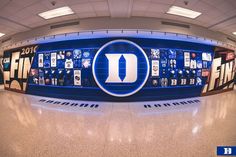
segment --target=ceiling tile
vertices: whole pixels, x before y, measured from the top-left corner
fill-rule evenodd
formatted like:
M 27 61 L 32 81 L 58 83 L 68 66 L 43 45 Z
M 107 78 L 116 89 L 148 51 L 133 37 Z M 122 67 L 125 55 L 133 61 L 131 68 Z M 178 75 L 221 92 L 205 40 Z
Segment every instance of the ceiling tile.
M 106 0 L 87 0 L 90 2 L 109 2 Z
M 166 13 L 170 7 L 170 5 L 157 3 L 149 3 L 147 10 L 150 12 L 157 12 Z
M 1 31 L 5 31 L 9 34 L 25 31 L 30 29 L 29 27 L 36 27 L 57 22 L 61 22 L 67 20 L 81 18 L 99 17 L 103 16 L 116 17 L 128 17 L 132 16 L 147 17 L 153 17 L 158 18 L 175 20 L 176 21 L 190 23 L 206 27 L 213 26 L 208 29 L 219 31 L 232 35 L 231 31 L 236 31 L 235 20 L 236 12 L 236 0 L 187 0 L 189 4 L 185 5 L 184 0 L 52 0 L 56 2 L 55 6 L 51 5 L 51 0 L 0 0 L 0 27 Z M 64 6 L 68 5 L 76 14 L 63 17 L 59 17 L 54 19 L 49 20 L 45 20 L 39 17 L 37 14 L 52 9 Z M 166 14 L 166 12 L 171 5 L 176 5 L 182 7 L 191 9 L 203 13 L 195 19 L 190 19 L 178 16 Z
M 7 7 L 8 3 L 12 2 L 10 1 L 12 0 L 4 0 L 0 1 L 0 9 L 5 8 L 3 7 Z
M 44 4 L 45 10 L 45 11 L 58 8 L 60 7 L 67 6 L 67 2 L 66 4 L 64 0 L 51 0 L 53 1 L 47 0 L 41 0 L 39 1 L 43 6 Z M 55 3 L 53 6 L 52 2 L 56 2 Z
M 96 17 L 96 13 L 94 12 L 86 12 L 84 13 L 78 13 L 79 18 L 85 18 Z
M 160 13 L 148 11 L 146 13 L 145 11 L 145 16 L 148 17 L 162 18 L 164 14 L 165 13 L 158 12 Z
M 14 16 L 18 17 L 20 19 L 28 19 L 26 18 L 33 16 L 31 15 L 35 15 L 36 19 L 38 15 L 38 14 L 48 10 L 47 8 L 45 11 L 45 7 L 40 3 L 36 3 L 38 4 L 35 4 L 29 7 L 27 7 L 24 9 L 20 11 L 15 13 Z
M 88 0 L 65 0 L 65 3 L 70 6 L 77 4 L 84 3 L 88 3 Z
M 91 4 L 92 3 L 82 3 L 78 4 L 71 6 L 72 10 L 76 13 L 87 13 L 94 12 L 93 8 Z
M 111 17 L 130 17 L 131 15 L 132 8 L 133 4 L 133 0 L 108 0 L 109 10 L 110 8 L 109 12 L 110 10 Z
M 18 24 L 5 19 L 1 19 L 0 17 L 0 25 L 3 26 L 10 28 L 17 31 L 26 31 L 30 29 Z
M 225 0 L 225 1 L 220 3 L 217 5 L 214 6 L 223 13 L 226 13 L 232 11 L 232 10 L 235 11 L 236 14 L 236 7 L 229 2 Z
M 198 1 L 193 5 L 186 8 L 189 8 L 195 11 L 201 12 L 203 14 L 211 14 L 209 13 L 216 11 L 220 11 L 216 9 L 218 8 L 216 8 L 211 5 L 209 5 L 209 4 L 202 1 Z
M 133 4 L 132 11 L 136 11 L 134 12 L 138 11 L 139 12 L 146 11 L 148 7 L 150 2 L 146 1 L 142 1 L 140 0 L 138 1 L 134 1 Z
M 96 11 L 109 11 L 108 5 L 107 1 L 99 1 L 95 2 L 91 2 L 92 6 L 94 10 L 94 11 L 98 12 Z
M 163 4 L 168 4 L 172 5 L 176 0 L 150 0 L 150 2 L 153 2 Z
M 234 0 L 228 0 L 229 3 L 236 8 L 236 1 Z
M 201 1 L 206 3 L 212 6 L 218 5 L 220 3 L 225 1 L 229 1 L 227 0 L 201 0 Z
M 22 20 L 22 22 L 21 23 L 30 27 L 32 27 L 31 24 L 38 23 L 45 21 L 44 19 L 36 15 L 30 15 L 32 16 L 28 16 L 27 19 L 28 20 Z
M 200 1 L 201 0 L 187 0 L 188 4 L 187 2 L 187 6 L 186 3 L 183 1 L 185 0 L 175 0 L 175 3 L 174 1 L 173 5 L 186 8 L 193 8 L 196 4 L 196 3 Z
M 0 15 L 3 16 L 8 16 L 13 14 L 17 12 L 18 11 L 22 10 L 26 7 L 30 6 L 37 2 L 37 0 L 13 0 L 11 1 L 4 7 L 0 9 Z

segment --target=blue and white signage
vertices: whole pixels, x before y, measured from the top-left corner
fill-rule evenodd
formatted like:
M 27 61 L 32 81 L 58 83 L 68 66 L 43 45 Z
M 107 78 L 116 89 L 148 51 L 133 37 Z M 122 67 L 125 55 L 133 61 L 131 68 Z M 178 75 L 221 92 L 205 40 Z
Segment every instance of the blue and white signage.
M 236 156 L 236 146 L 217 146 L 217 155 L 224 156 Z
M 118 97 L 124 97 L 132 95 L 139 91 L 145 84 L 149 76 L 149 63 L 148 58 L 142 48 L 133 42 L 126 40 L 115 40 L 110 42 L 109 42 L 101 47 L 96 54 L 93 63 L 92 69 L 94 78 L 98 86 L 105 92 L 110 95 Z

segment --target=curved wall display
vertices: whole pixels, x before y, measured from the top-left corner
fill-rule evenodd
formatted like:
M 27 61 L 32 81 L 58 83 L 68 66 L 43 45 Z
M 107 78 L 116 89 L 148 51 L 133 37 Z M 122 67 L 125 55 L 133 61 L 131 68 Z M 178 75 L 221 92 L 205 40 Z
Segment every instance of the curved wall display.
M 181 98 L 199 96 L 202 94 L 203 87 L 208 85 L 209 81 L 212 62 L 214 55 L 214 46 L 188 42 L 168 40 L 137 38 L 122 38 L 111 38 L 89 39 L 65 41 L 30 46 L 4 52 L 4 73 L 5 87 L 12 89 L 13 88 L 19 91 L 25 91 L 30 94 L 71 99 L 106 101 L 146 101 Z M 234 60 L 230 65 L 226 65 L 226 73 L 231 73 L 223 83 L 224 84 L 228 83 L 234 77 L 235 71 L 228 69 L 235 66 Z M 22 55 L 23 49 L 27 50 L 27 55 Z M 28 83 L 26 87 L 26 80 Z

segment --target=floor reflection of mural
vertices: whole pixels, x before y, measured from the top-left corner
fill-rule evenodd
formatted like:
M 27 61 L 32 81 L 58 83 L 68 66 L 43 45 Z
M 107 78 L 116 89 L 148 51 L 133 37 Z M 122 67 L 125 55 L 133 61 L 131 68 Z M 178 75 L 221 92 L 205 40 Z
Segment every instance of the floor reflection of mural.
M 235 111 L 236 109 L 235 104 L 236 100 L 235 91 L 228 92 L 223 94 L 203 97 L 199 98 L 200 100 L 199 104 L 193 104 L 155 108 L 143 108 L 145 103 L 140 102 L 136 103 L 103 103 L 99 102 L 99 109 L 74 107 L 67 105 L 55 105 L 55 111 L 52 106 L 46 104 L 39 106 L 34 99 L 42 99 L 42 97 L 30 96 L 7 91 L 0 91 L 1 108 L 0 113 L 0 134 L 1 138 L 0 147 L 0 152 L 7 156 L 15 156 L 19 157 L 32 156 L 68 156 L 73 157 L 82 156 L 111 157 L 114 153 L 124 157 L 129 156 L 134 156 L 155 157 L 161 154 L 164 156 L 176 156 L 177 153 L 181 156 L 195 156 L 191 153 L 197 152 L 197 156 L 215 156 L 216 145 L 235 145 L 235 126 Z
M 4 106 L 8 108 L 13 111 L 12 114 L 12 116 L 16 117 L 16 118 L 20 123 L 22 126 L 27 127 L 35 127 L 36 125 L 36 120 L 34 115 L 33 115 L 31 106 L 29 101 L 27 97 L 20 95 L 22 94 L 17 94 L 13 96 L 12 95 L 11 93 L 5 93 L 4 91 L 4 95 L 5 99 L 3 99 L 4 103 L 3 101 Z M 26 104 L 24 105 L 19 105 L 19 103 L 22 104 Z
M 216 47 L 214 59 L 212 65 L 211 72 L 209 76 L 206 84 L 203 89 L 202 94 L 203 95 L 213 94 L 219 92 L 221 92 L 227 90 L 233 89 L 234 83 L 235 74 L 236 70 L 235 61 L 235 56 L 234 51 L 222 48 Z

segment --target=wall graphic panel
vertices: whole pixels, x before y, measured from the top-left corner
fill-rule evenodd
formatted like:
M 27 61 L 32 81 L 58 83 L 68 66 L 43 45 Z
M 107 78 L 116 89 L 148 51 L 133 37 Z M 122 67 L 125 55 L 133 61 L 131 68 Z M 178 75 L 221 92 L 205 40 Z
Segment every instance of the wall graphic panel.
M 203 87 L 208 76 L 202 70 L 210 71 L 213 57 L 214 47 L 212 46 L 194 43 L 177 41 L 139 38 L 102 38 L 100 39 L 63 41 L 59 42 L 41 44 L 34 58 L 29 75 L 27 93 L 37 95 L 72 99 L 105 101 L 133 101 L 152 100 L 171 99 L 187 97 L 200 96 Z
M 8 50 L 4 52 L 3 66 L 4 72 L 4 81 L 5 89 L 13 90 L 16 91 L 21 92 L 25 92 L 27 84 L 28 75 L 34 55 L 37 50 L 38 46 L 37 45 L 33 45 L 31 46 L 23 47 L 11 50 Z
M 202 94 L 203 95 L 207 95 L 225 91 L 230 90 L 232 90 L 234 85 L 235 69 L 235 56 L 234 51 L 218 47 L 216 47 L 215 50 L 215 54 L 214 59 L 212 65 L 211 72 L 206 71 L 202 72 L 205 74 L 203 75 L 208 75 L 208 78 L 206 83 L 203 89 Z

